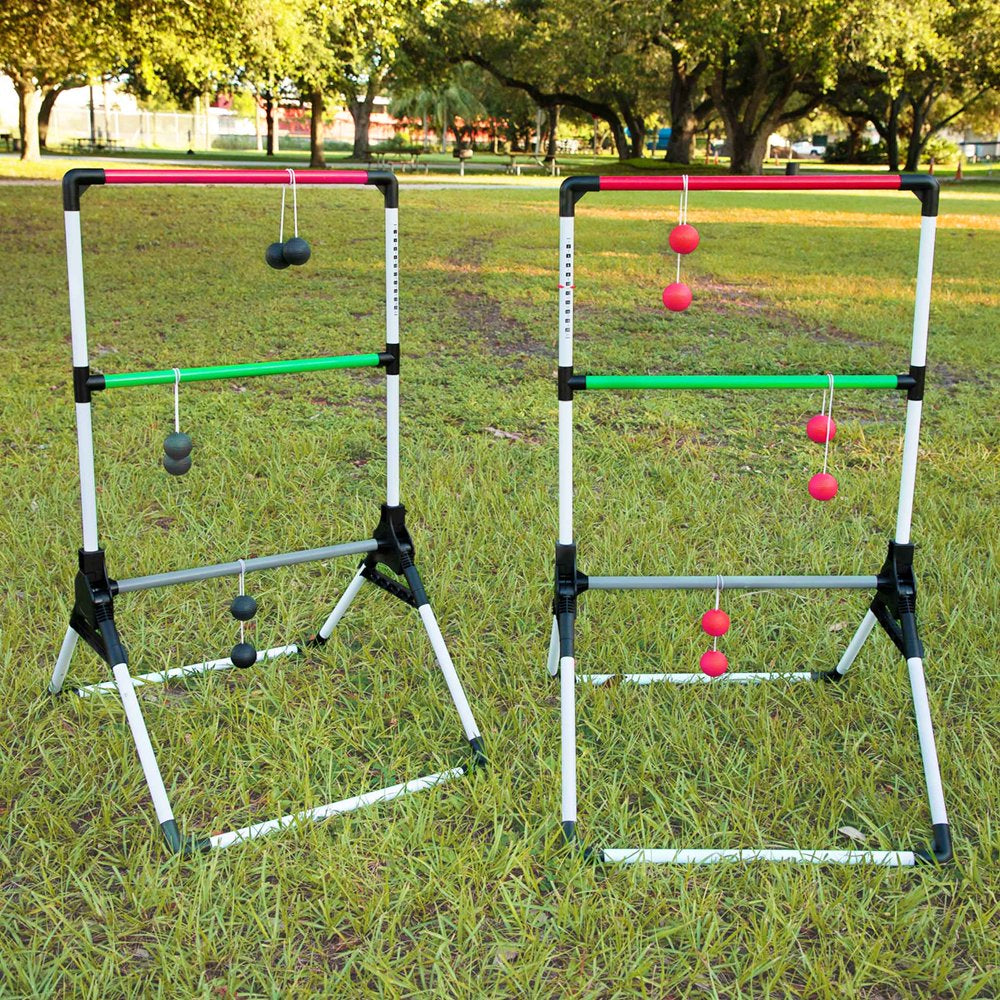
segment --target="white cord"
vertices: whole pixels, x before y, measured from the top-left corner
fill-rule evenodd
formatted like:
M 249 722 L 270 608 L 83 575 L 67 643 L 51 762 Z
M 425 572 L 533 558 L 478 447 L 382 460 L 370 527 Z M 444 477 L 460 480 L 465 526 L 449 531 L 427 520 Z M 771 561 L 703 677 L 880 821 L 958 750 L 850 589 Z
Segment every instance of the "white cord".
M 832 419 L 832 413 L 834 390 L 834 377 L 832 373 L 827 373 L 829 381 L 829 403 L 827 415 L 826 436 L 824 452 L 823 473 L 827 472 L 828 457 L 831 434 L 833 426 Z M 827 394 L 824 393 L 824 400 Z
M 295 172 L 293 168 L 286 168 L 289 175 L 293 201 L 293 212 L 294 236 L 298 238 L 297 205 L 297 192 Z
M 679 205 L 678 225 L 682 225 L 686 223 L 688 207 L 688 174 L 682 175 L 682 193 Z M 676 280 L 679 284 L 681 275 L 681 254 L 677 253 Z
M 721 593 L 724 583 L 721 575 L 717 575 L 716 592 L 716 598 L 715 609 L 719 611 L 721 600 Z M 713 636 L 713 651 L 717 651 L 718 636 Z
M 240 566 L 239 581 L 239 596 L 244 596 L 245 592 L 245 561 L 241 557 L 238 561 Z M 241 618 L 240 623 L 240 643 L 245 642 L 245 623 Z
M 179 388 L 181 373 L 180 368 L 173 368 L 174 378 L 174 412 L 175 432 L 180 433 L 179 412 Z

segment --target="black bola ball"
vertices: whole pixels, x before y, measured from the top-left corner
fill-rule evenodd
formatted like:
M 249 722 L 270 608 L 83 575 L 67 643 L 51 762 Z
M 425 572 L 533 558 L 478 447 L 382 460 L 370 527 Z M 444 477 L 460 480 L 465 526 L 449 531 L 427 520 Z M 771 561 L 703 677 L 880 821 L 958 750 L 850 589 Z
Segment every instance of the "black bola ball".
M 193 448 L 193 444 L 189 435 L 181 432 L 173 432 L 167 436 L 164 442 L 163 447 L 166 454 L 171 458 L 175 460 L 180 460 L 189 456 Z
M 162 460 L 163 467 L 170 475 L 179 476 L 186 474 L 191 469 L 192 461 L 190 455 L 184 457 L 180 459 L 175 459 L 166 453 Z
M 285 261 L 289 264 L 299 266 L 305 264 L 309 259 L 311 255 L 311 249 L 307 241 L 299 237 L 295 236 L 287 241 L 284 246 L 283 255 Z
M 242 642 L 235 645 L 232 650 L 230 658 L 234 666 L 238 668 L 247 668 L 256 663 L 257 657 L 257 652 L 255 648 L 252 644 L 246 642 Z
M 257 611 L 257 602 L 253 597 L 243 594 L 234 598 L 230 606 L 230 612 L 233 617 L 240 621 L 249 621 L 254 617 Z
M 265 252 L 265 261 L 271 267 L 279 270 L 287 268 L 289 264 L 284 255 L 284 245 L 280 242 L 274 242 L 268 246 Z

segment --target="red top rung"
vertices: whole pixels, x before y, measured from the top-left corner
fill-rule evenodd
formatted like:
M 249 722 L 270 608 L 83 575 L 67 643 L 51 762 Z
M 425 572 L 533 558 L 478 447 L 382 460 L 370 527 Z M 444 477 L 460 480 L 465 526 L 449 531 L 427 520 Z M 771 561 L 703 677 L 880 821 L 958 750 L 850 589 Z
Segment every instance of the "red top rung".
M 747 176 L 688 176 L 688 189 L 696 191 L 797 190 L 900 190 L 901 177 L 897 175 L 841 174 L 819 175 Z M 683 177 L 678 175 L 662 177 L 638 176 L 599 176 L 600 191 L 679 191 L 683 189 Z
M 289 171 L 285 169 L 120 169 L 104 170 L 105 184 L 228 184 L 251 185 L 278 185 L 291 183 Z M 294 170 L 295 183 L 301 185 L 368 184 L 370 174 L 364 170 Z

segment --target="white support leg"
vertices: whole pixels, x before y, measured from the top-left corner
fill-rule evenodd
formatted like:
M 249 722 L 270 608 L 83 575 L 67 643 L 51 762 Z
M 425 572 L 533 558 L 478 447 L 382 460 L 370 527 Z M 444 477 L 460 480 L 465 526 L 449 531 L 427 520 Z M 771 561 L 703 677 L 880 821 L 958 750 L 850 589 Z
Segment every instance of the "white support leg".
M 944 824 L 948 822 L 932 723 L 924 676 L 922 658 L 912 657 L 907 660 L 908 670 L 914 707 L 924 774 L 927 789 L 932 825 Z
M 819 864 L 871 865 L 891 867 L 912 866 L 917 862 L 914 852 L 898 851 L 805 850 L 785 849 L 659 849 L 626 848 L 622 849 L 606 849 L 600 852 L 601 861 L 623 864 L 711 864 L 727 861 L 749 862 L 760 861 L 777 862 L 786 861 Z
M 329 638 L 333 631 L 352 603 L 363 585 L 364 579 L 360 567 L 355 576 L 319 631 L 319 636 L 325 640 Z
M 133 682 L 126 663 L 119 663 L 113 667 L 113 674 L 123 706 L 160 826 L 173 820 L 173 814 L 136 694 Z
M 68 628 L 58 655 L 48 689 L 49 693 L 54 694 L 60 693 L 74 652 L 79 638 L 78 634 L 72 627 Z
M 837 674 L 843 676 L 852 665 L 877 623 L 877 619 L 873 612 L 869 610 L 866 614 L 835 668 Z
M 450 694 L 460 717 L 467 739 L 471 741 L 480 737 L 480 733 L 475 721 L 470 707 L 434 614 L 429 603 L 424 603 L 418 609 L 432 646 L 436 659 L 444 677 Z
M 447 771 L 419 778 L 400 784 L 362 794 L 354 797 L 256 824 L 236 830 L 212 836 L 208 841 L 211 848 L 224 848 L 240 842 L 254 839 L 311 821 L 316 822 L 344 814 L 375 804 L 390 801 L 402 796 L 427 789 L 464 774 L 465 768 L 457 767 Z
M 561 742 L 561 809 L 563 829 L 568 839 L 572 837 L 577 819 L 576 731 L 575 657 L 561 657 L 559 666 L 560 672 L 560 720 Z
M 553 619 L 547 663 L 547 671 L 550 676 L 554 677 L 558 674 L 559 666 L 559 641 L 558 622 L 557 617 L 553 614 Z

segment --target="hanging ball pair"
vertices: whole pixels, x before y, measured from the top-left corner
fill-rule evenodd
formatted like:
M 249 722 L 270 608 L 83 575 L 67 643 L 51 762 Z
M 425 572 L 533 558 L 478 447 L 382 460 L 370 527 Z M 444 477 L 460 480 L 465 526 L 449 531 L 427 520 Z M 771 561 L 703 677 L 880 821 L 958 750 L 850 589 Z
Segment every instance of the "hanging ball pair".
M 686 255 L 692 253 L 699 245 L 700 237 L 696 228 L 686 223 L 681 223 L 673 228 L 670 233 L 668 242 L 671 250 L 680 255 Z M 684 312 L 691 304 L 693 297 L 690 287 L 685 283 L 677 281 L 670 284 L 664 289 L 662 297 L 664 307 L 673 312 Z
M 836 437 L 837 427 L 831 416 L 833 400 L 833 380 L 831 375 L 830 404 L 830 412 L 822 412 L 811 417 L 806 426 L 806 434 L 812 442 L 823 445 L 826 449 L 824 456 L 824 471 L 811 476 L 808 485 L 808 492 L 813 499 L 820 501 L 829 501 L 837 495 L 839 486 L 835 477 L 826 472 L 826 458 L 829 448 L 829 443 Z M 822 409 L 826 410 L 826 396 L 824 393 L 824 403 Z
M 311 257 L 311 249 L 307 241 L 300 237 L 295 236 L 284 242 L 275 242 L 270 244 L 265 251 L 265 261 L 271 267 L 278 270 L 284 269 L 291 265 L 298 266 L 304 265 Z
M 703 631 L 715 639 L 727 633 L 730 627 L 730 617 L 726 612 L 717 607 L 704 613 L 701 620 L 701 626 Z M 713 678 L 718 677 L 725 673 L 728 668 L 728 660 L 724 653 L 714 648 L 703 653 L 699 662 L 701 670 L 708 676 Z
M 258 653 L 253 644 L 245 641 L 242 636 L 243 630 L 241 626 L 241 641 L 234 646 L 230 655 L 231 661 L 236 668 L 248 668 L 257 662 Z M 255 599 L 245 594 L 240 594 L 231 601 L 230 612 L 234 619 L 243 623 L 252 619 L 256 615 L 258 605 Z
M 186 474 L 190 469 L 192 464 L 191 453 L 193 446 L 190 436 L 182 432 L 175 431 L 168 435 L 164 441 L 163 448 L 165 453 L 162 460 L 163 467 L 171 475 L 178 476 Z

